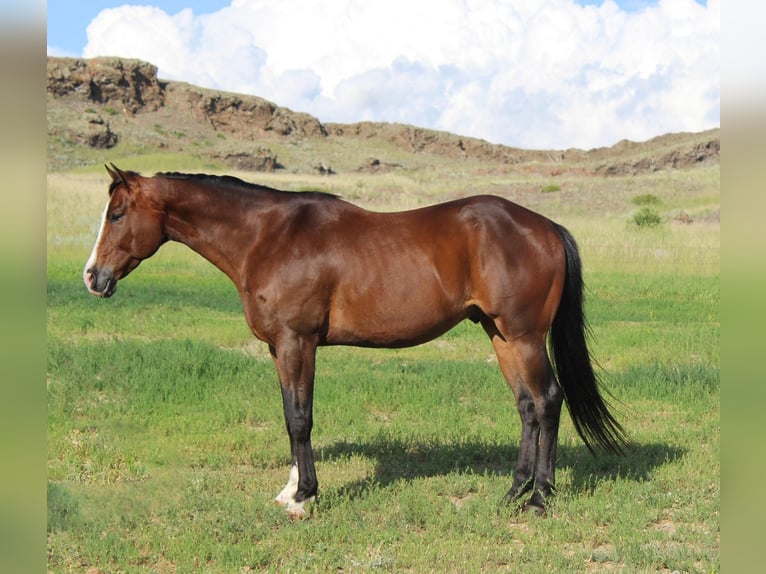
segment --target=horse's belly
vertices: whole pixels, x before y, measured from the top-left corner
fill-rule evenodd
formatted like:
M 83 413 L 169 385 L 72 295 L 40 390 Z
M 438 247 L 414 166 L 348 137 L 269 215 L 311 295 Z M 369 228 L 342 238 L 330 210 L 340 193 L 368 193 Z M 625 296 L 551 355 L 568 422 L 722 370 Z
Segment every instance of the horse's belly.
M 467 310 L 458 302 L 453 302 L 438 298 L 430 298 L 410 294 L 409 296 L 393 298 L 382 295 L 364 302 L 360 301 L 354 303 L 341 301 L 331 310 L 327 339 L 327 344 L 367 346 L 374 347 L 404 347 L 416 345 L 430 340 L 444 333 L 468 316 Z

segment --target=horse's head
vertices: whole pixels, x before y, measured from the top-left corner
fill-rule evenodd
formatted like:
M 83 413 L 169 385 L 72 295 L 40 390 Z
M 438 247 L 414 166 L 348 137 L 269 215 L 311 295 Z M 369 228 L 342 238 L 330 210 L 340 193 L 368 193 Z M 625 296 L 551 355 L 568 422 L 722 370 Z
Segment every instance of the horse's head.
M 123 172 L 111 163 L 111 167 L 105 167 L 113 179 L 109 188 L 109 199 L 103 214 L 100 230 L 91 254 L 83 273 L 84 282 L 90 292 L 98 297 L 109 297 L 115 292 L 117 281 L 126 276 L 139 265 L 141 261 L 153 255 L 166 239 L 163 229 L 163 213 L 161 207 L 149 197 L 145 188 L 150 185 L 150 179 L 144 178 L 133 172 Z

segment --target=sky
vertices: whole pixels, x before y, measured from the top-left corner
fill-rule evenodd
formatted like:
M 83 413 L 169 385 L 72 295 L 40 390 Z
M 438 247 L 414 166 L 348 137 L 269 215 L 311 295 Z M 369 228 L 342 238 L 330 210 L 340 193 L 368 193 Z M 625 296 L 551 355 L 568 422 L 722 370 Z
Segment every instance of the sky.
M 116 56 L 138 58 L 158 65 L 159 77 L 227 91 L 257 95 L 294 110 L 312 114 L 323 122 L 386 121 L 442 130 L 512 146 L 533 149 L 591 148 L 611 145 L 623 139 L 642 141 L 668 132 L 697 131 L 720 126 L 720 0 L 279 0 L 155 0 L 81 1 L 49 0 L 47 4 L 47 54 L 77 57 Z

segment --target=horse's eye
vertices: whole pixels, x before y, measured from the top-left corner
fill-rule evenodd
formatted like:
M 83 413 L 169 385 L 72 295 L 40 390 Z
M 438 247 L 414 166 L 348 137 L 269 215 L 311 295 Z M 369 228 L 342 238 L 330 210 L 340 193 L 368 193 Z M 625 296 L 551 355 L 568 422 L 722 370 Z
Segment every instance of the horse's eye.
M 109 218 L 110 222 L 114 223 L 118 222 L 124 217 L 124 213 L 120 212 L 115 212 L 110 214 Z

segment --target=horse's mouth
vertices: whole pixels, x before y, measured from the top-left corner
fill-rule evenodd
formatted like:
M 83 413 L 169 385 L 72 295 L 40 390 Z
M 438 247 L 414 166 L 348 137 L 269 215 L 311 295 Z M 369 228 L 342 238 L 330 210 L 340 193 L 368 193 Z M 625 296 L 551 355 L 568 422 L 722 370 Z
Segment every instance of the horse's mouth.
M 108 298 L 112 296 L 116 290 L 117 280 L 113 278 L 109 278 L 106 282 L 103 288 L 100 292 L 96 292 L 97 295 L 103 298 Z
M 89 270 L 84 273 L 85 284 L 90 293 L 101 298 L 108 298 L 112 296 L 116 290 L 117 280 L 112 276 L 107 277 L 106 279 L 100 278 L 97 271 Z

